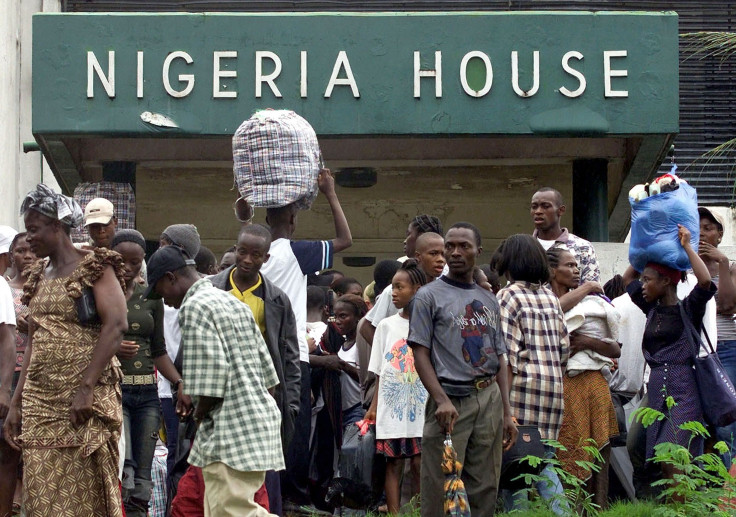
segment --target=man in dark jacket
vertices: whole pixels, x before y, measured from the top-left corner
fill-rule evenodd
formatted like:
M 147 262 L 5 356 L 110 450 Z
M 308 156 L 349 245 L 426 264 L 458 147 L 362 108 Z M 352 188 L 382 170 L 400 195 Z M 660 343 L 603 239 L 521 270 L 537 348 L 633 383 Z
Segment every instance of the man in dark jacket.
M 269 349 L 279 380 L 274 395 L 282 415 L 282 424 L 281 433 L 283 450 L 285 455 L 294 432 L 294 422 L 300 407 L 300 357 L 295 318 L 289 299 L 284 292 L 260 274 L 261 265 L 268 260 L 271 237 L 269 230 L 259 224 L 245 225 L 240 232 L 236 248 L 236 261 L 234 265 L 209 279 L 214 286 L 228 292 L 249 306 Z M 270 472 L 265 475 L 271 513 L 281 515 L 281 493 L 278 473 Z

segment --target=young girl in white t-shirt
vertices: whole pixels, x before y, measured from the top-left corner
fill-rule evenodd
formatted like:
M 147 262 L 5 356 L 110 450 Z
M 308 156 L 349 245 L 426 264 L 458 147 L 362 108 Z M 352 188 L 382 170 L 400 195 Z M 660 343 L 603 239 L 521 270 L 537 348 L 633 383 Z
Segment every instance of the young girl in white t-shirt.
M 409 315 L 407 307 L 419 288 L 427 283 L 427 278 L 414 259 L 408 259 L 403 264 L 392 279 L 392 300 L 400 312 L 381 321 L 376 329 L 368 369 L 376 375 L 378 388 L 365 418 L 369 420 L 376 420 L 376 448 L 378 453 L 384 455 L 387 460 L 385 490 L 389 514 L 398 514 L 400 506 L 401 480 L 405 459 L 410 458 L 412 497 L 419 493 L 420 474 L 421 440 L 424 422 L 424 412 L 428 394 L 421 382 L 415 368 L 413 353 L 406 340 L 409 330 Z

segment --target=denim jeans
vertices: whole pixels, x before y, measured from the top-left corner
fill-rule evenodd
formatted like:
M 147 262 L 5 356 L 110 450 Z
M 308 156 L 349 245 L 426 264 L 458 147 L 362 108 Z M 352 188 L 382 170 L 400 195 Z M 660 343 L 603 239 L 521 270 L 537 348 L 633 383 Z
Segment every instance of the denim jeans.
M 557 474 L 554 470 L 552 466 L 548 464 L 542 471 L 540 475 L 543 479 L 535 483 L 535 487 L 541 498 L 549 502 L 551 510 L 557 515 L 566 515 L 567 505 L 562 498 L 564 490 Z M 502 494 L 506 511 L 517 510 L 524 510 L 524 502 L 528 500 L 527 493 L 522 491 L 512 492 L 509 490 L 503 490 Z M 544 445 L 545 459 L 551 459 L 555 457 L 555 450 L 553 446 Z
M 124 427 L 126 440 L 126 448 L 123 478 L 123 500 L 127 517 L 146 517 L 153 486 L 152 480 L 151 469 L 161 418 L 157 387 L 155 383 L 151 385 L 123 385 L 122 390 Z
M 176 413 L 172 397 L 162 398 L 160 400 L 164 423 L 166 430 L 168 455 L 167 456 L 167 482 L 171 482 L 171 477 L 175 465 L 178 439 L 179 423 L 179 419 Z
M 363 409 L 362 404 L 360 403 L 352 407 L 342 411 L 342 423 L 344 429 L 358 421 L 362 420 L 365 414 L 365 409 Z
M 719 341 L 717 345 L 717 354 L 724 368 L 732 383 L 736 384 L 736 341 Z M 716 436 L 718 440 L 722 440 L 729 446 L 730 454 L 724 460 L 725 468 L 730 468 L 732 462 L 732 458 L 736 456 L 736 421 L 728 426 L 716 428 Z

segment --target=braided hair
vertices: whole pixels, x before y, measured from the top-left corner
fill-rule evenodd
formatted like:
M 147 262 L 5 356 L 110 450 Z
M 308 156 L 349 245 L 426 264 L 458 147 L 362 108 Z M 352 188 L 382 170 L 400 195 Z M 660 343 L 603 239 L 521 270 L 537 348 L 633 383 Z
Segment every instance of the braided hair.
M 437 217 L 425 214 L 416 216 L 411 222 L 410 225 L 416 229 L 418 234 L 433 232 L 443 236 L 443 229 L 441 221 Z
M 412 285 L 422 286 L 428 283 L 427 277 L 423 270 L 419 266 L 419 262 L 415 259 L 407 259 L 401 266 L 398 270 L 404 271 L 409 277 L 410 281 Z
M 546 251 L 546 254 L 550 269 L 557 269 L 559 266 L 561 254 L 564 252 L 570 252 L 566 247 L 557 246 L 553 246 Z

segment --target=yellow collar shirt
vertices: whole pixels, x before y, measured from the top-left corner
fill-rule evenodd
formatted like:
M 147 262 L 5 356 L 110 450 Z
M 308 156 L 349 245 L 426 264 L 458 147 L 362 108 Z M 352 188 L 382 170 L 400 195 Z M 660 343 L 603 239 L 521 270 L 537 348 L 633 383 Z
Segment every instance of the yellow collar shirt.
M 265 312 L 265 304 L 262 295 L 262 279 L 260 273 L 256 283 L 250 288 L 244 291 L 240 291 L 235 282 L 234 278 L 235 268 L 233 268 L 230 274 L 229 281 L 231 288 L 230 293 L 242 302 L 247 303 L 262 334 L 265 338 L 266 329 Z

